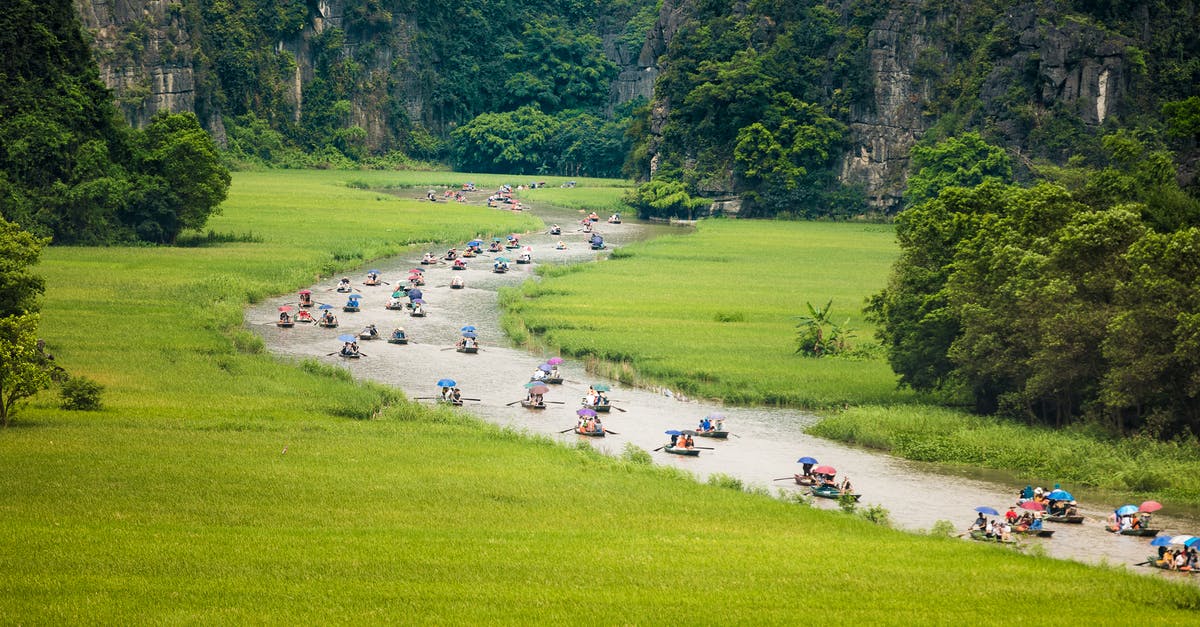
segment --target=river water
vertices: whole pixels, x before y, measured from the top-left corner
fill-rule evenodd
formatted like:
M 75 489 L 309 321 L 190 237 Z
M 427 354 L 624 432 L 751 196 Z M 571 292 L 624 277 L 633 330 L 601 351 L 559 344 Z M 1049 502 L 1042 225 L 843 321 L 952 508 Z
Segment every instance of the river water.
M 550 387 L 547 410 L 535 411 L 508 404 L 524 397 L 523 384 L 546 357 L 510 347 L 498 324 L 497 288 L 516 285 L 534 276 L 531 265 L 511 264 L 508 274 L 492 274 L 490 257 L 469 258 L 467 270 L 452 271 L 448 264 L 417 266 L 422 250 L 408 255 L 370 264 L 393 284 L 405 281 L 409 268 L 425 267 L 427 284 L 423 289 L 428 317 L 416 318 L 383 308 L 392 287 L 362 287 L 365 270 L 349 275 L 364 297 L 361 313 L 342 313 L 343 295 L 335 292 L 333 279 L 310 287 L 315 300 L 335 305 L 341 328 L 324 329 L 306 325 L 284 330 L 275 326 L 278 305 L 295 301 L 295 294 L 269 299 L 245 311 L 246 324 L 263 338 L 270 352 L 294 358 L 313 358 L 349 369 L 355 376 L 395 386 L 411 397 L 435 396 L 439 378 L 456 379 L 465 397 L 481 399 L 463 408 L 484 420 L 569 442 L 583 439 L 609 454 L 619 454 L 627 442 L 649 451 L 665 444 L 664 430 L 694 428 L 701 417 L 718 410 L 726 415 L 726 428 L 735 435 L 726 441 L 696 438 L 698 446 L 712 446 L 697 457 L 684 457 L 653 451 L 655 463 L 686 469 L 702 480 L 715 472 L 731 475 L 749 484 L 790 491 L 807 490 L 789 481 L 774 481 L 798 471 L 797 458 L 809 455 L 849 476 L 862 497 L 861 506 L 879 505 L 887 509 L 894 525 L 907 530 L 929 529 L 938 520 L 950 520 L 961 532 L 975 519 L 974 507 L 987 505 L 1002 512 L 1014 502 L 1019 486 L 951 471 L 817 438 L 803 433 L 817 418 L 801 411 L 723 406 L 683 400 L 662 390 L 633 389 L 587 374 L 580 363 L 567 360 L 560 368 L 566 382 Z M 1119 503 L 1091 503 L 1081 498 L 1080 512 L 1088 517 L 1083 525 L 1045 523 L 1055 537 L 1022 539 L 1023 544 L 1040 544 L 1050 557 L 1132 565 L 1154 552 L 1147 539 L 1117 536 L 1104 531 L 1101 520 Z M 536 211 L 547 222 L 563 225 L 563 235 L 526 234 L 520 242 L 533 247 L 533 263 L 584 263 L 608 254 L 589 250 L 585 234 L 576 229 L 582 213 L 547 207 Z M 580 400 L 590 383 L 609 383 L 615 410 L 604 417 L 605 427 L 616 433 L 601 439 L 558 433 L 573 426 Z M 338 334 L 355 333 L 373 322 L 385 336 L 398 326 L 405 327 L 413 343 L 393 346 L 381 340 L 360 342 L 365 357 L 354 361 L 326 355 L 340 348 Z M 610 248 L 674 231 L 680 227 L 628 222 L 620 225 L 597 224 Z M 1200 533 L 1200 517 L 1172 512 L 1168 508 L 1154 517 L 1163 534 Z M 464 325 L 476 326 L 482 350 L 473 356 L 450 350 Z M 448 283 L 454 274 L 464 278 L 466 289 L 451 290 Z M 836 502 L 815 498 L 815 507 L 836 509 Z M 1187 578 L 1178 574 L 1135 567 L 1137 571 Z M 567 250 L 554 250 L 559 239 L 567 243 Z M 504 254 L 514 261 L 516 250 Z M 432 252 L 444 255 L 446 246 Z

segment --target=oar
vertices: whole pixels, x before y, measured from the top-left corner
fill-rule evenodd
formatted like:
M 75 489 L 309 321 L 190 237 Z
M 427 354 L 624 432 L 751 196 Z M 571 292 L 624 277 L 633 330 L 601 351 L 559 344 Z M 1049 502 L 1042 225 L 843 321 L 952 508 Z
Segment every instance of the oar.
M 566 433 L 570 431 L 572 431 L 576 429 L 576 427 L 572 427 L 567 429 L 566 429 L 559 432 L 561 434 Z
M 510 406 L 514 405 L 518 403 L 520 403 L 525 399 L 519 399 L 519 400 L 511 402 L 506 404 L 506 406 Z
M 561 404 L 565 404 L 565 402 L 559 401 L 543 401 L 544 403 Z
M 780 478 L 772 479 L 772 481 L 789 480 L 794 480 L 794 477 L 788 476 L 790 477 L 784 477 Z
M 483 399 L 477 398 L 468 398 L 464 397 L 460 400 L 469 401 L 480 401 Z
M 652 450 L 651 452 L 656 452 L 661 450 L 665 448 L 666 445 L 664 445 Z
M 449 348 L 445 348 L 439 349 L 442 351 L 450 350 L 454 350 L 458 348 L 459 347 L 447 347 Z
M 627 413 L 627 410 L 624 409 L 615 405 L 610 405 L 610 407 L 617 410 L 623 413 Z
M 715 448 L 711 447 L 695 446 L 690 447 L 695 449 L 710 450 L 715 450 Z
M 413 397 L 412 400 L 434 400 L 440 397 Z
M 615 435 L 619 435 L 619 433 L 617 432 L 606 429 L 604 429 L 605 433 Z

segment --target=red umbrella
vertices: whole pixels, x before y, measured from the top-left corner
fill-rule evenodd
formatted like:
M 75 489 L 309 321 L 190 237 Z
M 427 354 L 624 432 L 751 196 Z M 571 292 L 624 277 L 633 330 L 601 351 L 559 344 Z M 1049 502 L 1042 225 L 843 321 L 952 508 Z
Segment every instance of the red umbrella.
M 1162 504 L 1156 501 L 1149 500 L 1151 501 L 1146 501 L 1141 504 L 1138 510 L 1140 512 L 1144 512 L 1148 513 L 1157 511 L 1163 508 Z
M 836 469 L 830 466 L 825 465 L 814 468 L 812 472 L 817 474 L 832 475 L 836 475 L 837 473 Z
M 1028 500 L 1021 503 L 1020 506 L 1023 509 L 1035 511 L 1045 511 L 1045 505 L 1039 502 Z
M 307 294 L 311 294 L 311 290 L 305 289 L 298 291 L 299 294 L 303 295 Z
M 290 311 L 294 308 L 293 307 L 289 305 L 283 305 L 278 308 L 279 311 L 284 312 Z

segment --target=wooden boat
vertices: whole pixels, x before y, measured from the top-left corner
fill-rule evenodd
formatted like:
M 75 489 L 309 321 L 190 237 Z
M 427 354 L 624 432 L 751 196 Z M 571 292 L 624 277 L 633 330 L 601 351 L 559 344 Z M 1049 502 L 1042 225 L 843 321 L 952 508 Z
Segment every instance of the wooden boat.
M 704 437 L 716 439 L 728 439 L 730 432 L 722 430 L 714 430 L 712 431 L 697 431 L 696 433 L 697 437 Z
M 505 249 L 510 250 L 516 249 L 520 248 L 520 244 L 508 244 L 504 246 Z
M 390 337 L 387 341 L 388 343 L 393 344 L 406 345 L 409 341 L 407 337 L 402 338 Z
M 331 322 L 319 321 L 318 326 L 325 328 L 338 328 L 338 323 L 336 320 Z
M 840 499 L 843 495 L 842 491 L 837 486 L 823 485 L 814 485 L 810 491 L 813 496 L 830 499 Z M 846 493 L 856 501 L 861 498 L 861 494 L 855 493 Z
M 546 409 L 546 405 L 544 402 L 540 403 L 535 403 L 525 400 L 521 400 L 521 407 L 529 409 L 542 410 Z
M 606 412 L 610 412 L 611 404 L 600 404 L 596 405 L 584 403 L 581 404 L 585 408 L 591 409 L 599 413 Z
M 493 272 L 502 274 L 507 272 L 507 268 L 502 266 L 498 266 L 493 268 Z
M 563 377 L 547 377 L 540 380 L 544 383 L 549 384 L 563 384 Z
M 406 305 L 403 303 L 397 303 L 393 304 L 385 304 L 385 309 L 392 310 L 402 310 L 406 309 Z
M 531 262 L 531 258 L 525 257 L 519 257 L 516 261 L 517 264 L 530 264 Z
M 611 218 L 606 221 L 610 224 L 621 224 L 621 220 L 619 219 L 613 219 Z
M 1110 524 L 1106 524 L 1105 528 L 1107 531 L 1121 535 L 1140 537 L 1155 537 L 1161 530 L 1157 529 L 1140 527 L 1141 528 L 1135 528 L 1121 529 Z
M 474 250 L 468 249 L 462 253 L 462 257 L 467 258 L 471 258 L 476 256 L 477 254 Z
M 996 536 L 988 537 L 985 532 L 977 529 L 970 531 L 970 538 L 973 540 L 983 542 L 990 542 L 1004 544 L 1015 544 L 1018 542 L 1014 539 L 1010 539 L 1006 541 Z
M 550 235 L 561 235 L 561 228 L 552 228 L 548 231 Z
M 360 340 L 375 340 L 381 337 L 378 333 L 373 334 L 369 333 L 359 333 L 358 336 Z
M 606 433 L 603 428 L 599 430 L 593 431 L 586 431 L 576 426 L 575 433 L 582 436 L 593 437 L 605 437 Z
M 336 291 L 340 293 L 348 293 L 353 291 L 353 288 L 352 288 L 348 286 L 340 286 L 336 288 Z
M 478 347 L 471 346 L 469 347 L 463 347 L 461 346 L 456 348 L 457 352 L 469 354 L 475 354 L 479 351 Z
M 413 317 L 425 317 L 427 313 L 423 310 L 413 310 L 411 311 L 410 312 L 410 316 Z
M 1084 516 L 1080 515 L 1048 515 L 1044 517 L 1044 521 L 1060 523 L 1081 524 L 1084 520 Z
M 381 285 L 381 281 L 377 279 L 373 281 L 369 280 L 363 282 L 363 285 L 368 286 L 377 286 Z
M 667 453 L 684 456 L 699 456 L 701 450 L 694 448 L 690 449 L 682 447 L 678 447 L 667 445 L 662 449 Z
M 298 305 L 302 308 L 310 308 L 314 306 L 314 302 L 310 300 L 311 301 L 301 301 Z
M 346 305 L 344 306 L 343 307 L 343 311 L 346 312 L 356 312 L 360 311 L 360 307 L 358 306 L 354 306 Z
M 281 320 L 276 322 L 276 326 L 283 328 L 291 328 L 295 326 L 295 321 L 285 321 Z
M 605 248 L 605 245 L 602 243 L 595 243 L 591 244 L 591 249 L 594 250 L 600 250 Z
M 361 357 L 361 353 L 339 353 L 340 357 L 348 359 L 357 359 Z
M 465 270 L 467 265 L 463 264 L 454 264 L 451 268 L 451 270 L 458 271 Z
M 466 286 L 462 283 L 451 283 L 450 285 L 450 289 L 462 289 Z
M 423 265 L 433 265 L 437 263 L 437 259 L 432 259 L 424 258 L 419 262 Z
M 1200 574 L 1200 570 L 1180 570 L 1173 568 L 1169 565 L 1165 565 L 1158 562 L 1159 558 L 1156 556 L 1147 556 L 1145 561 L 1142 565 L 1157 569 L 1174 571 L 1183 574 L 1189 574 L 1193 575 Z
M 794 480 L 797 485 L 806 486 L 812 486 L 816 484 L 816 479 L 811 476 L 806 476 L 797 472 L 794 476 Z
M 463 400 L 458 400 L 437 398 L 435 402 L 438 404 L 442 404 L 456 406 L 463 406 L 464 402 Z

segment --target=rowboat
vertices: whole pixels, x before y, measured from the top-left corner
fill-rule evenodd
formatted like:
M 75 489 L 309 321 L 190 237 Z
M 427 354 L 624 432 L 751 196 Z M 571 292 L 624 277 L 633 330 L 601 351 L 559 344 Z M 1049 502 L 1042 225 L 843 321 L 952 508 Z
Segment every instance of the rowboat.
M 336 288 L 336 291 L 340 293 L 348 293 L 353 291 L 353 288 L 352 288 L 348 286 L 340 286 Z
M 408 344 L 408 337 L 402 338 L 390 337 L 387 341 L 388 343 L 393 344 L 404 345 Z
M 517 264 L 530 264 L 531 262 L 531 258 L 526 257 L 522 256 L 523 257 L 518 257 L 516 261 Z
M 449 289 L 462 289 L 466 286 L 463 283 L 459 282 L 457 283 L 451 283 L 449 287 L 451 288 Z
M 529 409 L 542 410 L 547 408 L 544 402 L 540 403 L 536 403 L 525 400 L 521 400 L 521 406 L 525 408 Z
M 712 431 L 697 431 L 696 433 L 697 437 L 704 437 L 718 439 L 728 439 L 730 432 L 721 430 L 714 430 Z
M 591 245 L 591 249 L 594 250 L 600 250 L 605 248 L 605 245 L 602 243 L 592 243 Z
M 794 475 L 794 480 L 796 484 L 804 486 L 812 486 L 816 484 L 816 479 L 811 476 L 806 476 L 802 474 L 798 473 Z
M 437 398 L 436 400 L 436 404 L 442 404 L 456 406 L 461 406 L 464 404 L 464 400 L 458 400 Z
M 339 353 L 340 357 L 348 359 L 357 359 L 361 357 L 361 353 Z
M 575 433 L 582 436 L 593 437 L 605 437 L 606 433 L 603 429 L 596 430 L 592 431 L 587 431 L 577 427 L 575 429 Z
M 1111 526 L 1106 526 L 1107 531 L 1121 535 L 1141 537 L 1152 537 L 1157 535 L 1161 531 L 1157 529 L 1140 528 L 1132 529 L 1118 529 Z
M 363 285 L 368 286 L 376 286 L 381 285 L 381 281 L 377 279 L 373 281 L 369 280 L 363 282 Z
M 663 449 L 665 452 L 677 455 L 686 456 L 697 456 L 701 453 L 699 449 L 691 449 L 667 445 Z
M 561 228 L 552 228 L 548 231 L 550 235 L 560 235 L 561 233 Z
M 459 347 L 455 348 L 457 352 L 471 354 L 476 354 L 478 351 L 478 347 L 471 346 L 465 347 Z
M 547 384 L 563 384 L 563 377 L 544 377 L 541 381 Z
M 375 340 L 380 338 L 380 335 L 378 333 L 374 334 L 368 333 L 361 333 L 357 336 L 362 340 Z
M 504 246 L 504 248 L 509 250 L 521 248 L 519 244 L 508 244 Z
M 1048 515 L 1044 517 L 1044 521 L 1060 523 L 1081 524 L 1084 520 L 1084 516 L 1080 515 Z
M 502 273 L 500 274 L 507 272 L 507 267 L 498 266 L 493 268 L 493 272 L 496 273 Z
M 841 499 L 844 493 L 837 486 L 823 485 L 817 485 L 812 487 L 810 491 L 813 496 L 830 499 Z M 856 501 L 861 498 L 861 494 L 853 493 L 845 493 Z
M 396 303 L 392 304 L 385 304 L 385 309 L 392 310 L 404 310 L 407 306 L 403 303 Z
M 1179 573 L 1197 575 L 1195 574 L 1200 574 L 1200 570 L 1180 570 L 1173 568 L 1168 564 L 1160 564 L 1158 556 L 1147 556 L 1146 560 L 1143 565 L 1158 569 L 1167 570 L 1172 570 Z
M 977 529 L 970 532 L 970 539 L 983 542 L 991 542 L 1005 544 L 1015 544 L 1018 542 L 1014 539 L 1004 540 L 999 537 L 993 536 L 990 537 L 983 531 Z
M 283 328 L 290 328 L 294 327 L 295 323 L 294 321 L 285 321 L 281 320 L 276 322 L 276 326 Z
M 354 306 L 346 305 L 342 307 L 344 312 L 356 312 L 360 311 L 360 307 L 356 305 Z
M 334 328 L 338 327 L 338 322 L 334 321 L 329 322 L 321 321 L 317 325 L 324 328 Z
M 424 258 L 419 262 L 423 265 L 433 265 L 439 262 L 435 259 Z
M 582 403 L 582 406 L 585 408 L 591 409 L 597 412 L 610 412 L 611 404 L 594 404 Z
M 413 310 L 409 313 L 411 317 L 425 317 L 427 313 L 423 310 Z

